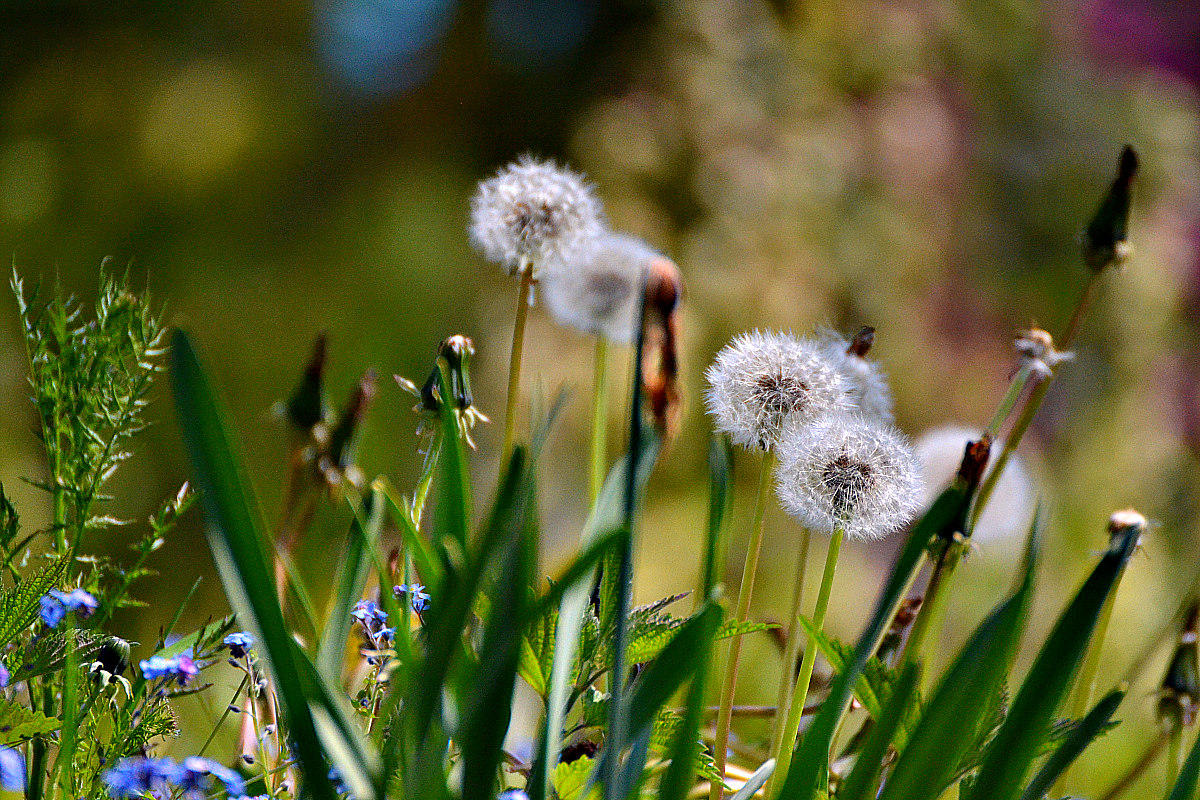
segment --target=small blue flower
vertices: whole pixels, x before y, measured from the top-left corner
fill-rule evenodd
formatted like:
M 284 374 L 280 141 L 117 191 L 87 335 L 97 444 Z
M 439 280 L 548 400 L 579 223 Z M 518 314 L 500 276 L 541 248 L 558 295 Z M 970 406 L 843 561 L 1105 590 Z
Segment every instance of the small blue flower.
M 65 607 L 59 600 L 48 594 L 44 596 L 40 599 L 40 615 L 43 622 L 50 628 L 56 628 L 66 615 L 67 611 Z
M 387 621 L 387 615 L 385 611 L 381 609 L 375 601 L 369 600 L 360 600 L 355 606 L 351 615 L 357 620 L 369 629 L 373 627 L 375 623 L 383 623 Z
M 227 794 L 235 797 L 244 795 L 245 788 L 242 779 L 233 771 L 221 764 L 210 759 L 194 756 L 183 759 L 171 782 L 183 791 L 185 796 L 195 798 L 202 798 L 211 792 L 213 777 L 222 784 Z
M 227 635 L 223 640 L 223 644 L 229 648 L 232 656 L 235 658 L 242 658 L 254 646 L 254 637 L 249 632 L 238 632 Z
M 345 783 L 339 769 L 335 766 L 330 768 L 327 776 L 329 781 L 332 783 L 335 790 L 338 794 L 346 795 L 351 797 L 348 786 Z
M 430 596 L 426 590 L 425 586 L 419 583 L 414 583 L 410 585 L 402 584 L 395 586 L 393 592 L 397 599 L 400 599 L 406 595 L 410 595 L 410 602 L 411 606 L 416 613 L 422 614 L 428 609 L 430 602 Z
M 2 662 L 0 662 L 0 688 L 7 688 L 10 682 L 11 678 L 10 672 Z
M 164 678 L 177 680 L 180 685 L 184 686 L 199 673 L 199 669 L 189 655 L 183 654 L 172 657 L 153 656 L 149 659 L 141 661 L 140 665 L 144 678 L 148 681 Z
M 26 777 L 24 756 L 18 751 L 7 747 L 0 746 L 0 786 L 10 792 L 24 791 Z
M 178 775 L 179 767 L 169 759 L 158 759 L 143 757 L 128 757 L 120 760 L 114 767 L 103 774 L 102 778 L 108 789 L 111 796 L 120 799 L 145 795 L 153 792 L 164 793 L 168 784 L 174 783 Z
M 529 800 L 526 792 L 521 789 L 510 789 L 502 792 L 497 796 L 497 800 Z

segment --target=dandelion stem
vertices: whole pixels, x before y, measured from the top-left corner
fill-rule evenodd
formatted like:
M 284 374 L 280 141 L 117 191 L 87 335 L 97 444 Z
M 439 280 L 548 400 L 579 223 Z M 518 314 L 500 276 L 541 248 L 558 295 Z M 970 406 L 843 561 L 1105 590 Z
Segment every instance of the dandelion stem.
M 1040 407 L 1050 387 L 1053 375 L 1036 377 L 1037 382 L 1024 406 L 993 465 L 980 486 L 972 509 L 970 526 L 973 530 L 986 506 L 1007 464 Z
M 801 540 L 794 584 L 793 600 L 789 616 L 789 626 L 777 701 L 778 712 L 774 720 L 771 757 L 777 757 L 782 745 L 786 720 L 789 714 L 795 687 L 797 663 L 804 638 L 800 621 L 803 593 L 811 534 L 807 527 L 802 527 Z
M 1072 315 L 1058 344 L 1059 349 L 1065 350 L 1069 347 L 1077 334 L 1083 319 L 1095 299 L 1099 282 L 1099 278 L 1102 272 L 1092 272 L 1086 282 L 1079 301 Z
M 607 440 L 607 422 L 608 346 L 607 341 L 602 335 L 596 339 L 595 354 L 593 396 L 593 418 L 592 422 L 589 485 L 589 495 L 590 505 L 594 506 L 599 496 L 604 481 L 606 470 Z
M 1179 724 L 1173 724 L 1168 734 L 1168 753 L 1166 761 L 1166 793 L 1171 793 L 1178 779 L 1183 764 L 1183 748 L 1182 739 L 1183 725 Z
M 796 682 L 794 695 L 786 720 L 780 751 L 776 760 L 776 766 L 766 796 L 770 797 L 785 780 L 797 737 L 819 648 L 811 637 L 804 651 L 804 656 Z M 834 529 L 827 554 L 821 583 L 811 623 L 818 634 L 822 632 L 844 533 L 840 527 Z
M 1013 377 L 1006 392 L 987 427 L 986 431 L 993 439 L 998 438 L 1002 426 L 1011 413 L 1024 389 L 1032 371 L 1028 363 L 1024 363 Z
M 898 663 L 915 663 L 920 661 L 926 648 L 926 639 L 931 636 L 930 640 L 935 646 L 939 635 L 947 606 L 948 588 L 952 575 L 967 548 L 967 542 L 953 540 L 946 543 L 944 551 L 934 566 L 925 594 L 922 605 L 913 623 L 912 629 L 905 644 L 902 656 Z
M 775 454 L 769 450 L 763 456 L 750 536 L 739 592 L 736 614 L 737 621 L 742 624 L 748 620 L 756 572 L 763 538 L 765 510 L 770 490 L 775 461 Z M 719 774 L 724 774 L 734 698 L 743 637 L 735 636 L 731 638 L 728 662 L 719 705 L 714 756 L 716 769 Z M 710 800 L 721 800 L 725 788 L 720 780 L 711 787 Z
M 507 464 L 512 451 L 514 439 L 516 409 L 519 395 L 523 344 L 527 318 L 530 305 L 533 277 L 532 265 L 524 263 L 520 272 L 520 281 L 510 357 L 509 374 L 501 462 L 502 467 Z
M 1115 800 L 1125 793 L 1142 775 L 1149 767 L 1167 742 L 1167 736 L 1162 734 L 1149 744 L 1137 761 L 1133 763 L 1125 775 L 1114 784 L 1105 794 L 1101 796 L 1099 800 Z

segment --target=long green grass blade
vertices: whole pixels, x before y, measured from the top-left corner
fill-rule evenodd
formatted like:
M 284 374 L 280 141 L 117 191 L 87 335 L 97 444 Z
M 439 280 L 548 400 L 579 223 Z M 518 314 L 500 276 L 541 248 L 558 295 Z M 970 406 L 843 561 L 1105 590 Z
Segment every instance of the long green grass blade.
M 1167 796 L 1167 800 L 1194 800 L 1197 793 L 1197 785 L 1200 780 L 1200 739 L 1198 739 L 1189 754 L 1174 785 Z
M 926 800 L 929 796 L 938 797 L 953 780 L 964 757 L 977 742 L 985 723 L 991 716 L 992 702 L 1000 693 L 1017 652 L 1032 593 L 1038 523 L 1035 519 L 1020 583 L 1010 598 L 994 610 L 974 632 L 944 676 L 912 733 L 908 744 L 901 753 L 880 795 L 880 800 Z
M 585 569 L 570 586 L 564 586 L 555 635 L 555 649 L 550 674 L 546 716 L 538 742 L 538 748 L 527 790 L 530 800 L 546 800 L 550 791 L 550 778 L 559 759 L 562 739 L 562 730 L 571 689 L 572 669 L 593 581 L 594 569 Z M 605 552 L 609 552 L 623 532 L 620 527 L 630 458 L 628 454 L 611 469 L 596 503 L 584 527 L 581 539 L 587 553 L 600 541 L 605 541 Z M 641 449 L 634 474 L 638 490 L 642 491 L 648 481 L 659 451 L 657 439 Z
M 383 519 L 383 500 L 379 492 L 368 495 L 367 521 L 364 525 L 357 514 L 353 518 L 335 585 L 334 594 L 318 650 L 317 665 L 326 679 L 335 683 L 340 680 L 350 629 L 350 615 L 356 602 L 362 597 L 372 569 L 372 550 L 377 546 Z
M 875 795 L 886 756 L 894 741 L 895 735 L 904 719 L 906 711 L 916 692 L 919 674 L 919 666 L 910 663 L 906 666 L 894 685 L 888 704 L 872 729 L 856 759 L 854 767 L 839 792 L 839 800 L 871 800 Z
M 710 491 L 706 543 L 698 603 L 702 602 L 711 595 L 713 589 L 721 580 L 724 570 L 723 556 L 726 551 L 723 533 L 732 498 L 733 462 L 729 441 L 723 437 L 715 436 L 710 440 L 708 458 L 710 473 Z
M 870 621 L 855 650 L 854 659 L 834 681 L 818 715 L 804 736 L 793 757 L 786 779 L 777 796 L 791 800 L 810 800 L 822 789 L 827 776 L 828 756 L 836 729 L 857 682 L 871 656 L 875 654 L 900 602 L 911 586 L 922 563 L 931 540 L 947 526 L 961 520 L 970 496 L 969 488 L 964 483 L 956 481 L 940 495 L 928 512 L 914 527 L 890 575 Z
M 233 439 L 225 422 L 225 415 L 187 334 L 178 329 L 171 339 L 170 374 L 181 429 L 206 518 L 206 535 L 226 593 L 239 619 L 257 635 L 262 656 L 270 668 L 302 773 L 301 794 L 321 800 L 336 800 L 326 776 L 327 769 L 307 698 L 302 692 L 294 648 L 274 590 L 273 575 L 265 555 L 263 524 Z
M 1021 795 L 1022 800 L 1041 800 L 1051 788 L 1055 781 L 1062 775 L 1089 744 L 1106 729 L 1113 715 L 1125 696 L 1125 691 L 1115 690 L 1104 697 L 1070 732 L 1062 743 L 1041 768 Z
M 978 800 L 1008 800 L 1019 795 L 1022 783 L 1045 744 L 1060 705 L 1070 688 L 1104 604 L 1133 553 L 1142 530 L 1135 525 L 1116 539 L 1060 617 L 1014 699 L 1004 723 L 993 739 L 984 756 L 972 796 Z

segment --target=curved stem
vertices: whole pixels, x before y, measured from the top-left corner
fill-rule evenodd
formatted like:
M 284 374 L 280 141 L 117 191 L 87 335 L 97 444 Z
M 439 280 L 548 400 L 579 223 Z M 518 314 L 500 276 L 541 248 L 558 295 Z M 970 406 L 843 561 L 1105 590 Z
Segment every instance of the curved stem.
M 1092 272 L 1089 276 L 1075 310 L 1066 327 L 1063 335 L 1057 346 L 1064 350 L 1068 348 L 1078 332 L 1082 321 L 1090 307 L 1095 297 L 1099 277 L 1102 273 Z
M 811 534 L 808 528 L 804 527 L 801 534 L 801 542 L 794 583 L 793 601 L 790 613 L 788 634 L 783 661 L 776 707 L 777 711 L 774 721 L 770 757 L 775 758 L 780 751 L 784 734 L 785 722 L 789 715 L 797 674 L 797 663 L 804 638 L 800 621 L 803 593 Z
M 742 623 L 748 620 L 755 576 L 763 538 L 765 507 L 770 489 L 775 460 L 775 454 L 768 450 L 763 457 L 760 469 L 760 476 L 750 537 L 739 592 L 736 614 L 737 622 Z M 734 635 L 731 639 L 729 656 L 717 717 L 714 757 L 717 772 L 723 775 L 725 766 L 734 698 L 743 637 Z M 721 800 L 724 792 L 723 781 L 717 781 L 711 787 L 709 800 Z
M 525 264 L 520 273 L 520 281 L 511 350 L 502 449 L 501 470 L 506 465 L 513 446 L 515 426 L 515 417 L 519 394 L 523 343 L 530 302 L 533 278 L 531 265 Z
M 1115 800 L 1122 795 L 1137 781 L 1153 762 L 1166 743 L 1168 738 L 1165 733 L 1155 738 L 1147 747 L 1139 758 L 1119 780 L 1105 794 L 1101 796 L 1100 800 Z
M 598 498 L 604 482 L 607 469 L 607 422 L 608 344 L 606 339 L 601 336 L 596 339 L 595 354 L 593 394 L 593 413 L 591 437 L 589 488 L 590 506 L 594 506 Z
M 1052 381 L 1052 376 L 1045 376 L 1036 385 L 1021 412 L 1001 451 L 979 489 L 971 513 L 971 529 L 973 530 L 988 502 L 1007 464 L 1040 407 L 1048 391 Z
M 818 648 L 811 638 L 805 650 L 799 674 L 796 681 L 793 699 L 786 721 L 780 750 L 767 792 L 767 797 L 772 797 L 777 788 L 783 785 L 794 749 L 814 667 Z M 830 542 L 821 583 L 812 620 L 813 626 L 818 633 L 822 631 L 844 533 L 840 528 L 835 528 Z

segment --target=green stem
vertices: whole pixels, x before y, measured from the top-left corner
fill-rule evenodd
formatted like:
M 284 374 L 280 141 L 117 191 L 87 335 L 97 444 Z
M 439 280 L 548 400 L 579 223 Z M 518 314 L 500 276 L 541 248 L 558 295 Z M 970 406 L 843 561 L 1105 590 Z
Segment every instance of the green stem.
M 510 357 L 509 373 L 502 449 L 501 470 L 506 465 L 512 450 L 514 438 L 516 409 L 519 395 L 523 344 L 526 325 L 530 304 L 533 277 L 532 266 L 525 263 L 520 272 L 520 281 Z
M 1168 795 L 1172 792 L 1182 768 L 1183 760 L 1183 752 L 1182 737 L 1183 727 L 1181 723 L 1173 725 L 1168 735 L 1168 756 L 1166 762 L 1166 791 Z
M 787 718 L 780 749 L 766 795 L 771 798 L 785 780 L 801 722 L 818 650 L 815 641 L 810 640 L 805 649 L 803 661 L 795 685 L 795 692 Z M 820 634 L 823 628 L 844 533 L 841 528 L 835 528 L 830 543 L 812 621 L 814 629 Z
M 1007 464 L 1040 407 L 1051 385 L 1053 375 L 1041 377 L 1032 392 L 1015 423 L 992 467 L 980 486 L 972 509 L 970 528 L 973 530 L 986 506 L 995 487 Z
M 1153 762 L 1166 743 L 1168 737 L 1163 734 L 1155 738 L 1128 770 L 1110 789 L 1101 796 L 1099 800 L 1115 800 L 1125 793 L 1142 775 Z
M 596 339 L 595 354 L 593 396 L 593 417 L 592 422 L 589 485 L 589 497 L 591 506 L 595 505 L 603 485 L 607 468 L 607 424 L 608 342 L 601 336 Z
M 775 454 L 768 450 L 763 456 L 747 553 L 740 585 L 736 614 L 737 622 L 742 623 L 748 621 L 754 582 L 762 544 L 766 503 L 770 491 L 775 461 Z M 717 773 L 724 774 L 734 698 L 743 637 L 736 636 L 731 638 L 729 656 L 720 700 L 717 720 L 714 758 Z M 724 781 L 714 781 L 710 791 L 710 800 L 721 800 L 724 793 Z
M 804 526 L 801 533 L 801 543 L 794 581 L 794 589 L 792 605 L 789 616 L 789 627 L 778 692 L 772 738 L 771 757 L 776 757 L 781 749 L 786 719 L 789 713 L 795 688 L 797 664 L 804 638 L 800 621 L 803 593 L 811 534 L 808 528 Z
M 1095 298 L 1097 288 L 1099 283 L 1098 279 L 1101 273 L 1093 271 L 1089 276 L 1075 310 L 1072 315 L 1058 344 L 1058 349 L 1067 350 L 1079 331 L 1082 320 Z
M 964 541 L 952 541 L 947 543 L 942 556 L 935 565 L 926 589 L 924 600 L 913 623 L 913 627 L 905 644 L 902 657 L 898 663 L 914 663 L 920 661 L 926 650 L 927 638 L 933 636 L 930 640 L 935 647 L 947 607 L 948 587 L 953 573 L 966 550 L 968 544 Z
M 1011 413 L 1024 389 L 1032 370 L 1027 363 L 1021 366 L 1013 377 L 1006 392 L 987 427 L 986 432 L 994 439 L 999 435 L 1001 427 Z

